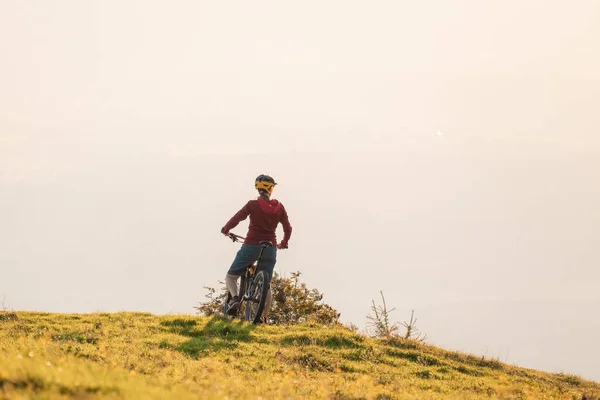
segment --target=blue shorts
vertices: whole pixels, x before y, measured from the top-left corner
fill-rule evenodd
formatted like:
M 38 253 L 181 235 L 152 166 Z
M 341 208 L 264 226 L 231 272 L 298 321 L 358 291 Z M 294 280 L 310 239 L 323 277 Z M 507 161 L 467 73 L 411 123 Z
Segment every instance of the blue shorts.
M 243 244 L 237 254 L 227 274 L 238 276 L 243 275 L 247 267 L 257 260 L 260 254 L 261 249 L 261 245 L 249 245 Z M 268 272 L 272 276 L 276 261 L 276 255 L 277 251 L 276 247 L 265 247 L 263 253 L 260 267 Z

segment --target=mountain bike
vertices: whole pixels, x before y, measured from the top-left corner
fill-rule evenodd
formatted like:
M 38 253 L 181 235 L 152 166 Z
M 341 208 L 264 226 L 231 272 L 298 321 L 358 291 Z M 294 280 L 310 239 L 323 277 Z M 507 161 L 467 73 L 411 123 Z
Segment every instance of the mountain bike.
M 270 274 L 261 268 L 261 262 L 263 254 L 265 248 L 274 246 L 272 242 L 266 241 L 260 242 L 261 250 L 257 261 L 247 266 L 245 272 L 241 277 L 239 290 L 240 306 L 235 316 L 241 316 L 244 320 L 256 324 L 260 322 L 265 305 L 267 296 L 270 286 Z M 232 297 L 228 289 L 227 294 L 223 308 L 224 315 L 228 317 L 229 303 Z M 232 233 L 228 233 L 233 242 L 238 242 L 246 238 Z

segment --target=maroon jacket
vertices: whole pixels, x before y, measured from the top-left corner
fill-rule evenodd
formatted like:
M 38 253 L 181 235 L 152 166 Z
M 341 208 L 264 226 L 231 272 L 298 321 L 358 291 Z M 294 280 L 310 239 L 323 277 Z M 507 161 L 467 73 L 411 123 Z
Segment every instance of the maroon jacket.
M 286 248 L 292 232 L 292 228 L 289 222 L 287 213 L 283 205 L 278 201 L 273 199 L 268 201 L 260 197 L 255 200 L 251 200 L 228 221 L 221 231 L 222 233 L 226 234 L 249 216 L 250 220 L 249 229 L 244 244 L 253 245 L 258 245 L 262 241 L 270 241 L 276 245 L 276 228 L 281 221 L 284 232 L 284 238 L 280 244 Z

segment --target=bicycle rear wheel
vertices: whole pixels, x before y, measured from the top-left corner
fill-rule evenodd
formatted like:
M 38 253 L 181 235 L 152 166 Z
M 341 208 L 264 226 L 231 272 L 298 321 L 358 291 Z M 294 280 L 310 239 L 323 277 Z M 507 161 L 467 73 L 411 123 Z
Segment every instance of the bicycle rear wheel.
M 259 270 L 253 278 L 248 294 L 248 298 L 246 302 L 245 313 L 245 320 L 255 324 L 259 322 L 263 312 L 269 287 L 270 280 L 269 273 L 263 270 Z

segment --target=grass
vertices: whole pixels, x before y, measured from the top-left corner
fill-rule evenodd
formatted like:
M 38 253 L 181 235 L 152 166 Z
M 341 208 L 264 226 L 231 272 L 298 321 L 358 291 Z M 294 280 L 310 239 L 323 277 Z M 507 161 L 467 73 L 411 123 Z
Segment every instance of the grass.
M 180 315 L 157 316 L 145 313 L 102 313 L 77 315 L 18 312 L 0 317 L 0 399 L 216 399 L 253 398 L 398 399 L 580 399 L 583 393 L 600 393 L 600 385 L 572 375 L 552 374 L 505 365 L 497 361 L 449 351 L 403 339 L 380 340 L 358 335 L 343 327 L 328 327 L 308 324 L 297 326 L 254 326 L 217 317 L 208 318 Z

